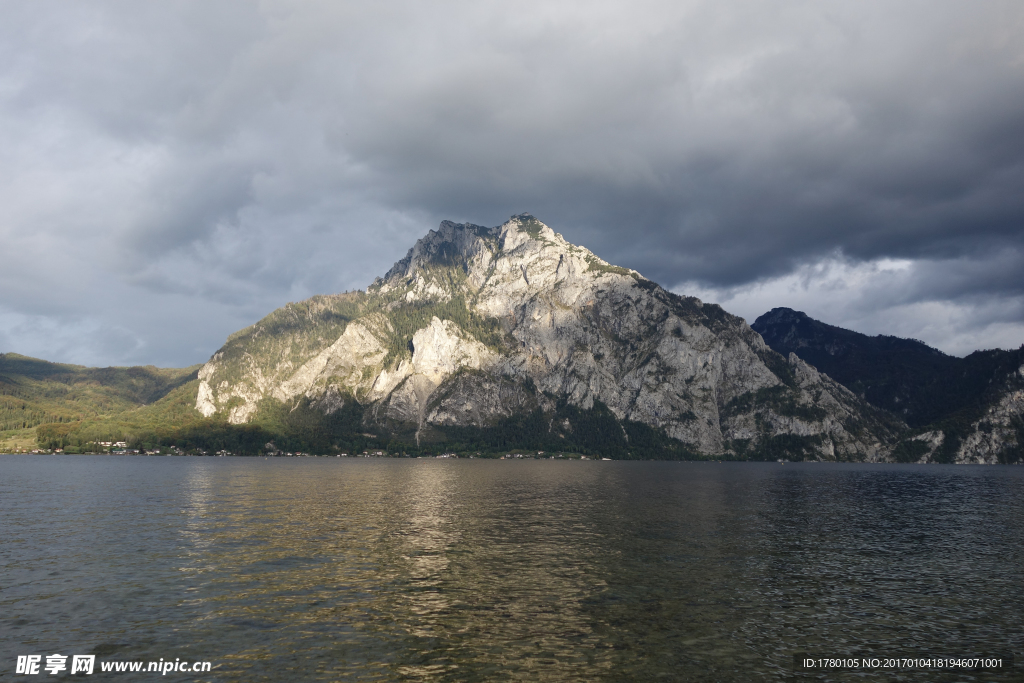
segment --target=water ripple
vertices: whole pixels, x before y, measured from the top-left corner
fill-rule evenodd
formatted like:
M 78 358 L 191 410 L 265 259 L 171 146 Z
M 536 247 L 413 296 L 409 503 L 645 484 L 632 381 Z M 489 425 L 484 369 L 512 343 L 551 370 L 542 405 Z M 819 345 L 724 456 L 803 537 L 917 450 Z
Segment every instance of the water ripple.
M 233 459 L 3 456 L 0 610 L 7 662 L 24 653 L 96 653 L 101 660 L 211 659 L 217 668 L 210 674 L 176 680 L 247 681 L 320 680 L 495 681 L 793 680 L 792 654 L 903 656 L 1020 653 L 1024 620 L 1024 472 L 1018 468 L 990 467 L 334 459 Z M 1020 676 L 902 672 L 891 680 L 1020 680 Z M 834 673 L 799 680 L 856 680 L 858 675 Z

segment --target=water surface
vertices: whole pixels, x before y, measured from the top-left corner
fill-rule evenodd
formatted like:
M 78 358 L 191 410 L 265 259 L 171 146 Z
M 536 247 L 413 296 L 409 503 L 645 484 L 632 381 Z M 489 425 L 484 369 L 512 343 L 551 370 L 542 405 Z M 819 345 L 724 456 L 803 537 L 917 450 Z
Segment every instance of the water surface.
M 816 656 L 938 656 L 1018 653 L 1024 640 L 1024 467 L 294 458 L 278 459 L 81 456 L 0 456 L 0 629 L 3 654 L 0 677 L 30 680 L 13 674 L 16 654 L 96 653 L 98 660 L 210 660 L 212 673 L 160 676 L 161 680 L 555 681 L 794 680 L 793 653 L 808 652 Z M 795 680 L 1022 680 L 1021 669 L 1001 673 L 798 674 Z M 107 678 L 156 679 L 152 673 Z

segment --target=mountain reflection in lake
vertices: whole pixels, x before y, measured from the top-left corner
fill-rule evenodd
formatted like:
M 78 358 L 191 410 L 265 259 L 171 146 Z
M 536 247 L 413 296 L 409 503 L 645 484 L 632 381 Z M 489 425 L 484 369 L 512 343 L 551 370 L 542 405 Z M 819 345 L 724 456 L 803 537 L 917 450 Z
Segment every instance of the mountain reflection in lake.
M 161 680 L 272 681 L 297 680 L 530 681 L 789 680 L 796 651 L 823 656 L 947 656 L 1020 653 L 1024 626 L 1024 469 L 1011 467 L 460 460 L 169 458 L 94 456 L 1 456 L 0 629 L 5 634 L 3 672 L 12 676 L 17 654 L 97 653 L 97 660 L 211 660 L 213 673 L 161 676 Z M 899 680 L 1021 680 L 1020 662 L 1012 673 L 902 673 Z M 820 680 L 847 680 L 837 672 Z

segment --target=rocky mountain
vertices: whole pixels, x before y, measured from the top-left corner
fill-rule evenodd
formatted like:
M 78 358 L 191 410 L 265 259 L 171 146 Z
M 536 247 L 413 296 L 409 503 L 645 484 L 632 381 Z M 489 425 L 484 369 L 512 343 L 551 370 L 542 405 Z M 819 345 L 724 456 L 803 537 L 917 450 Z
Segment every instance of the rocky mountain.
M 357 417 L 362 431 L 395 447 L 453 443 L 482 447 L 584 447 L 617 457 L 708 457 L 885 460 L 904 425 L 791 353 L 777 354 L 742 320 L 713 305 L 669 292 L 634 271 L 611 265 L 584 248 L 572 244 L 533 217 L 523 213 L 494 228 L 445 222 L 425 236 L 385 275 L 363 291 L 317 297 L 278 309 L 256 324 L 233 335 L 200 371 L 196 410 L 237 425 L 289 419 L 289 415 Z
M 1018 370 L 1008 375 L 993 394 L 993 398 L 984 409 L 976 413 L 942 421 L 900 443 L 894 451 L 894 459 L 905 462 L 932 462 L 966 464 L 1008 464 L 1024 462 L 1024 364 Z
M 895 413 L 916 429 L 912 438 L 900 444 L 893 455 L 903 461 L 979 463 L 1016 462 L 1024 458 L 1024 347 L 1015 351 L 993 350 L 975 352 L 964 358 L 951 357 L 919 341 L 881 335 L 873 337 L 823 323 L 790 308 L 776 308 L 758 318 L 752 326 L 771 348 L 782 354 L 794 354 L 876 406 Z

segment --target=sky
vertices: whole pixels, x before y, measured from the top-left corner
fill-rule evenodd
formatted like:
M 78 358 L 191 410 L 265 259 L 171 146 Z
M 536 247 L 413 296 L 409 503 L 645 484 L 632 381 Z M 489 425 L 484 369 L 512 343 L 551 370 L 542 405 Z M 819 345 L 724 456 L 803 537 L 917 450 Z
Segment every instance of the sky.
M 775 306 L 793 307 L 828 323 L 867 333 L 914 337 L 952 354 L 1024 345 L 1024 2 L 828 1 L 435 2 L 246 1 L 4 3 L 0 47 L 0 350 L 94 366 L 151 364 L 180 367 L 205 362 L 231 334 L 286 303 L 318 294 L 365 288 L 443 219 L 495 226 L 524 211 L 612 263 L 635 269 L 669 289 L 721 304 L 750 322 Z

